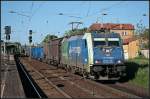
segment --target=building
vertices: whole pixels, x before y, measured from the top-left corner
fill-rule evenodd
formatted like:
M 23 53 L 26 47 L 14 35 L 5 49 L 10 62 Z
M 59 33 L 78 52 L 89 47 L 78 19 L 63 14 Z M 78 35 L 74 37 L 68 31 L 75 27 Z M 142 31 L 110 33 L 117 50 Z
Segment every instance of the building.
M 17 42 L 5 42 L 1 41 L 1 54 L 3 55 L 4 54 L 4 50 L 5 50 L 5 54 L 9 54 L 12 55 L 10 54 L 20 53 L 21 51 L 21 44 Z
M 135 38 L 127 38 L 129 39 L 124 39 L 123 42 L 124 55 L 125 59 L 128 59 L 133 58 L 138 56 L 139 48 L 139 40 Z
M 122 24 L 106 23 L 102 24 L 98 23 L 96 23 L 92 24 L 89 28 L 89 31 L 95 31 L 99 32 L 100 31 L 105 30 L 109 32 L 112 32 L 119 33 L 123 41 L 123 46 L 125 59 L 128 59 L 133 58 L 138 56 L 139 46 L 139 40 L 135 38 L 134 37 L 134 30 L 135 30 L 133 25 L 131 24 Z
M 21 44 L 18 42 L 7 42 L 1 41 L 1 59 L 11 60 L 15 60 L 14 59 L 13 55 L 18 54 L 21 52 Z
M 100 31 L 102 29 L 109 30 L 107 31 L 119 33 L 122 39 L 127 39 L 133 37 L 134 33 L 134 29 L 135 30 L 133 25 L 131 24 L 121 24 L 107 23 L 102 24 L 98 23 L 96 23 L 92 24 L 89 28 L 90 31 Z
M 145 56 L 144 57 L 149 59 L 149 49 L 143 49 L 145 50 L 141 50 L 141 54 Z

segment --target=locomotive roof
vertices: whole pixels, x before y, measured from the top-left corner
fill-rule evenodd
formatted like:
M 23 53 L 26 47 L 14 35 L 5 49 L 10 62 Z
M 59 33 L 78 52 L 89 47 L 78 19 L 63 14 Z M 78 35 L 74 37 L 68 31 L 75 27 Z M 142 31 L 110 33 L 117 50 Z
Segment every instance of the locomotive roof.
M 94 36 L 93 37 L 106 38 L 119 38 L 121 36 L 117 33 L 113 33 L 115 32 L 109 33 L 99 33 L 93 32 L 95 33 L 90 33 Z M 69 40 L 77 39 L 78 37 L 78 39 L 82 38 L 84 34 L 77 34 L 79 35 L 66 36 L 59 38 L 52 39 L 51 41 L 60 40 L 64 38 L 69 38 Z
M 104 38 L 119 38 L 121 36 L 117 33 L 111 32 L 113 33 L 92 33 L 93 37 Z
M 67 40 L 72 41 L 70 40 L 82 39 L 83 35 L 74 35 L 76 36 L 72 36 Z

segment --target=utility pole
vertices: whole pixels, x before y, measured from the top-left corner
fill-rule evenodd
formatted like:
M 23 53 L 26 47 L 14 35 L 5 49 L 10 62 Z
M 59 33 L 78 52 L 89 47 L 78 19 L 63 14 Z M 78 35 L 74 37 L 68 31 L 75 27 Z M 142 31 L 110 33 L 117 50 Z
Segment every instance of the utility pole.
M 31 49 L 32 37 L 32 30 L 29 30 L 29 41 L 30 51 L 30 55 L 29 60 L 31 60 Z
M 108 15 L 106 13 L 102 13 L 102 28 L 103 26 L 103 22 L 104 24 L 103 20 L 103 16 Z
M 6 49 L 5 38 L 4 40 L 4 58 L 5 60 L 6 53 Z
M 80 22 L 71 22 L 68 24 L 71 24 L 72 30 L 73 32 L 73 30 L 78 28 L 79 25 L 84 23 Z M 74 28 L 74 24 L 76 24 L 76 28 L 75 28 Z

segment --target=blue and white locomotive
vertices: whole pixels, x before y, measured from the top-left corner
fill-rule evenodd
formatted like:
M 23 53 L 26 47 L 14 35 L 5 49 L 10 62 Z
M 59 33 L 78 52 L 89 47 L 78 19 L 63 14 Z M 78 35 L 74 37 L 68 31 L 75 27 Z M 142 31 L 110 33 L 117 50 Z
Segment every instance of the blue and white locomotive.
M 92 76 L 96 78 L 94 79 L 105 80 L 118 80 L 120 77 L 125 75 L 125 70 L 126 66 L 124 64 L 124 57 L 123 50 L 122 41 L 119 34 L 115 33 L 99 33 L 93 32 L 95 33 L 85 33 L 81 35 L 77 35 L 68 37 L 66 38 L 64 37 L 61 43 L 61 51 L 60 64 L 64 64 L 61 66 L 66 66 L 70 70 L 74 72 L 78 72 L 83 74 L 87 76 Z

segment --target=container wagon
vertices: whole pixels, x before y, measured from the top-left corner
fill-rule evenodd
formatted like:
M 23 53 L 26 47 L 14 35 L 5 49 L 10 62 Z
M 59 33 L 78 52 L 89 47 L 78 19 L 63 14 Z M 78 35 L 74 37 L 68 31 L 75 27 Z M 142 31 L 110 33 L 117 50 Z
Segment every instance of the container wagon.
M 32 48 L 31 49 L 31 54 L 32 58 L 42 61 L 43 58 L 44 60 L 44 52 L 43 47 L 34 47 Z
M 44 50 L 47 50 L 46 61 L 47 59 L 48 63 L 55 65 L 57 65 L 57 67 L 60 63 L 60 58 L 61 54 L 60 49 L 62 38 L 56 38 L 58 39 L 54 39 L 49 42 L 50 43 L 44 46 L 48 46 L 44 48 L 47 48 Z
M 49 54 L 49 48 L 50 44 L 49 46 L 50 42 L 46 42 L 44 43 L 43 44 L 44 56 L 44 60 L 47 64 L 48 62 L 49 59 L 50 61 Z

